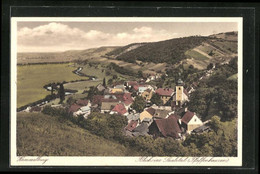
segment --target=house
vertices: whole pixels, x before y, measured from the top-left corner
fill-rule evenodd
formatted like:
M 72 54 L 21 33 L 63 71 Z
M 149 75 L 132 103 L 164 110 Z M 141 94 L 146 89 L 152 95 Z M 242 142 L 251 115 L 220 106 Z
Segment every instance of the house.
M 149 130 L 149 134 L 153 135 L 153 137 L 171 137 L 175 139 L 177 139 L 181 138 L 181 132 L 180 126 L 177 119 L 173 117 L 165 119 L 160 119 L 154 120 L 154 122 L 150 125 Z
M 150 107 L 151 108 L 149 108 L 145 110 L 141 113 L 140 114 L 140 121 L 142 122 L 144 118 L 152 118 L 155 112 L 155 109 L 154 109 Z
M 127 126 L 126 125 L 125 130 L 132 131 L 135 129 L 138 124 L 138 121 L 136 120 L 131 120 Z
M 141 95 L 147 102 L 151 100 L 153 93 L 152 89 L 147 89 L 142 93 L 141 94 Z
M 169 111 L 170 110 L 159 109 L 155 109 L 155 113 L 154 113 L 153 117 L 157 119 L 163 119 L 167 117 L 172 111 L 171 110 Z
M 111 94 L 120 93 L 124 93 L 124 89 L 120 88 L 109 88 L 109 93 Z
M 159 109 L 163 110 L 172 111 L 172 110 L 171 106 L 158 106 L 154 104 L 151 106 L 151 107 L 155 109 Z
M 160 96 L 162 101 L 163 101 L 163 104 L 165 104 L 169 101 L 172 96 L 174 92 L 174 90 L 170 88 L 159 88 L 155 90 L 155 94 L 156 93 Z
M 153 118 L 144 118 L 142 121 L 142 123 L 147 123 L 149 127 L 152 123 L 153 121 Z
M 107 101 L 109 102 L 102 102 L 101 105 L 101 113 L 109 113 L 118 103 L 119 102 L 115 102 L 111 101 L 113 102 Z
M 136 81 L 128 81 L 127 83 L 126 81 L 126 86 L 129 88 L 133 87 L 134 85 L 138 85 L 138 82 Z
M 84 106 L 82 107 L 78 110 L 78 111 L 73 113 L 74 117 L 75 116 L 83 115 L 84 118 L 88 118 L 86 117 L 91 113 L 91 109 L 90 106 Z
M 132 104 L 134 101 L 133 97 L 132 99 L 131 93 L 124 93 L 122 97 L 123 97 L 123 101 L 122 101 L 124 104 L 127 110 L 128 109 L 129 109 Z
M 75 103 L 73 104 L 69 107 L 68 112 L 73 114 L 74 115 L 73 113 L 77 112 L 82 106 Z
M 110 114 L 115 114 L 124 115 L 128 115 L 128 113 L 123 103 L 119 103 L 115 105 L 115 107 L 111 110 Z
M 138 113 L 136 114 L 131 114 L 127 115 L 128 122 L 132 121 L 133 120 L 138 120 L 140 118 L 140 114 Z
M 199 134 L 204 132 L 208 132 L 211 131 L 210 127 L 206 125 L 202 125 L 202 126 L 195 128 L 191 133 Z
M 144 122 L 142 122 L 142 123 L 137 126 L 137 127 L 133 129 L 133 134 L 132 132 L 133 136 L 145 135 L 148 135 L 148 131 L 149 131 L 148 127 L 149 127 L 148 123 Z
M 119 85 L 120 84 L 116 85 L 115 84 L 114 88 L 119 89 L 123 89 L 124 91 L 125 87 L 125 86 L 121 84 Z
M 105 90 L 106 89 L 102 84 L 98 84 L 97 87 L 96 87 L 99 92 L 101 92 Z
M 181 120 L 182 124 L 182 125 L 186 131 L 188 133 L 189 133 L 196 128 L 197 128 L 203 125 L 203 123 L 194 112 L 187 111 L 184 115 Z
M 181 107 L 186 101 L 190 101 L 189 100 L 188 98 L 189 94 L 186 89 L 185 89 L 183 85 L 183 81 L 180 79 L 179 79 L 176 86 L 176 90 L 174 95 L 173 98 L 173 102 L 175 102 L 175 107 Z
M 90 101 L 89 103 L 89 100 L 85 100 L 82 99 L 78 100 L 76 102 L 78 105 L 85 106 L 89 105 Z

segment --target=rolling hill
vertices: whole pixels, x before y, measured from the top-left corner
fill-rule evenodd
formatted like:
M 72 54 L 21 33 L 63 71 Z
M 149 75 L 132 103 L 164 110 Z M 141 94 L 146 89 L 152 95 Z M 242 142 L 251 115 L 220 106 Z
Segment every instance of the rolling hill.
M 110 52 L 106 54 L 109 57 L 128 62 L 134 63 L 140 61 L 144 62 L 163 63 L 173 64 L 181 62 L 187 63 L 192 65 L 199 69 L 205 69 L 209 63 L 217 63 L 228 62 L 232 58 L 237 56 L 237 32 L 229 32 L 225 33 L 220 33 L 215 35 L 211 35 L 207 37 L 195 36 L 180 38 L 173 39 L 162 41 L 149 43 L 145 43 L 137 44 L 139 43 L 132 44 L 122 47 L 117 48 Z
M 60 117 L 56 117 L 42 114 L 43 113 L 17 113 L 17 155 L 20 156 L 123 156 L 132 155 L 136 153 L 136 152 L 120 144 L 92 134 L 86 130 L 81 128 L 67 120 L 65 120 Z
M 31 53 L 18 53 L 17 56 L 17 62 L 18 64 L 37 63 L 45 63 L 64 62 L 69 62 L 80 59 L 86 59 L 100 57 L 109 52 L 110 52 L 116 48 L 118 47 L 100 47 L 98 48 L 94 48 L 83 50 L 70 50 L 62 52 L 40 53 L 35 52 Z

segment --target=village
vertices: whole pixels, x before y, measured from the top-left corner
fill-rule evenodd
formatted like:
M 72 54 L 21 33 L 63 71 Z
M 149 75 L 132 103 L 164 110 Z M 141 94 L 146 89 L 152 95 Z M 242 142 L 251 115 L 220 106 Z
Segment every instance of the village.
M 151 136 L 155 138 L 160 137 L 170 137 L 177 140 L 185 140 L 186 135 L 193 133 L 200 133 L 211 130 L 206 123 L 209 121 L 202 122 L 199 116 L 194 112 L 188 110 L 187 105 L 189 101 L 189 95 L 196 89 L 196 83 L 193 83 L 189 88 L 185 89 L 183 80 L 179 79 L 176 85 L 175 89 L 169 88 L 158 88 L 155 86 L 147 84 L 147 82 L 160 78 L 162 76 L 154 75 L 145 80 L 141 79 L 138 81 L 126 81 L 122 84 L 119 83 L 108 86 L 100 84 L 95 87 L 95 90 L 98 91 L 98 95 L 94 95 L 90 98 L 86 99 L 79 99 L 77 100 L 67 108 L 67 112 L 75 117 L 82 116 L 86 119 L 93 112 L 105 113 L 110 115 L 116 114 L 127 118 L 128 122 L 124 129 L 124 135 L 132 137 L 141 136 L 139 135 Z M 138 100 L 144 101 L 144 108 L 137 109 L 133 106 L 135 101 L 138 103 Z M 154 95 L 160 100 L 158 106 L 150 101 Z M 41 111 L 41 107 L 34 107 L 29 109 L 32 111 Z M 51 105 L 51 107 L 58 107 L 61 105 Z

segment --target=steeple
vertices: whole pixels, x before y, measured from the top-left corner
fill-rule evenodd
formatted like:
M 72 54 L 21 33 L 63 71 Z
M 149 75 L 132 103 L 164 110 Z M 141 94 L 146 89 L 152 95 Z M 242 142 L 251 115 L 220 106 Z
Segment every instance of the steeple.
M 180 78 L 177 82 L 177 86 L 183 86 L 183 82 Z

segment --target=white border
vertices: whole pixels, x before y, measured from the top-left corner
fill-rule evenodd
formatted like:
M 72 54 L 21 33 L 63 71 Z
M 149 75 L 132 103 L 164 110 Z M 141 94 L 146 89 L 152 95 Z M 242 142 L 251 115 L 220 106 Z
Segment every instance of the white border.
M 242 60 L 243 62 L 242 43 L 242 35 L 243 17 L 188 17 L 190 18 L 182 17 L 131 17 L 133 18 L 125 17 L 65 17 L 67 18 L 59 17 L 12 17 L 11 20 L 11 114 L 10 123 L 11 127 L 10 140 L 10 165 L 13 166 L 242 166 L 242 97 L 243 91 L 242 87 L 243 79 L 243 67 Z M 47 22 L 57 21 L 62 22 L 237 22 L 238 24 L 238 157 L 214 157 L 214 160 L 221 160 L 218 162 L 210 162 L 212 157 L 183 157 L 179 158 L 175 157 L 155 157 L 151 159 L 155 161 L 144 162 L 140 162 L 140 157 L 100 157 L 96 156 L 86 157 L 44 157 L 24 157 L 22 159 L 16 155 L 16 102 L 17 88 L 16 84 L 17 70 L 17 22 L 26 22 L 24 21 Z M 165 162 L 166 158 L 172 160 L 171 162 Z M 36 161 L 25 161 L 28 160 L 35 160 Z M 157 161 L 161 159 L 161 163 Z

